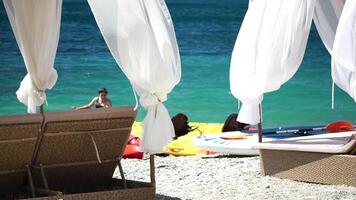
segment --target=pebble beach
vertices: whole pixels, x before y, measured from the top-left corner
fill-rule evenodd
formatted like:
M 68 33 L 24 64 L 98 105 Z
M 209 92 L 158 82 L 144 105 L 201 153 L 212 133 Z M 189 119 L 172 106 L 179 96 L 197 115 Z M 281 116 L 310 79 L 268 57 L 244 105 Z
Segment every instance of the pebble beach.
M 251 199 L 256 200 L 261 199 L 312 199 L 333 200 L 356 199 L 356 188 L 342 185 L 328 185 L 314 184 L 294 181 L 265 176 L 261 176 L 259 170 L 259 157 L 241 157 L 226 155 L 214 154 L 216 155 L 192 156 L 179 157 L 169 156 L 155 156 L 156 182 L 156 200 L 192 200 L 245 199 Z M 127 179 L 149 182 L 149 156 L 145 155 L 144 159 L 126 159 L 122 160 L 122 165 Z

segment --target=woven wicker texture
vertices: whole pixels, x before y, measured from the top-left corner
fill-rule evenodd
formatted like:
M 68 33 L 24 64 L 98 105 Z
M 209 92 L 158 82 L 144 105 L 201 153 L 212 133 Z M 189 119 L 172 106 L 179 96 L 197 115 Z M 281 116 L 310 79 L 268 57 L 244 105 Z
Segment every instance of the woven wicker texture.
M 64 121 L 68 121 L 89 120 L 105 119 L 122 118 L 135 118 L 136 114 L 136 111 L 134 111 L 132 106 L 124 106 L 122 107 L 116 107 L 100 109 L 94 109 L 74 110 L 70 110 L 55 112 L 49 112 L 45 113 L 45 119 L 48 121 L 58 121 L 56 122 Z
M 47 166 L 44 169 L 50 188 L 58 191 L 62 191 L 64 195 L 55 197 L 37 198 L 40 199 L 76 199 L 80 200 L 83 199 L 155 199 L 155 190 L 150 183 L 146 183 L 127 180 L 128 189 L 123 189 L 122 182 L 120 179 L 115 181 L 111 178 L 113 170 L 116 166 L 116 161 L 100 163 L 91 163 L 62 166 L 55 166 L 51 167 Z M 43 187 L 41 180 L 35 180 L 36 185 Z M 39 178 L 39 169 L 34 171 L 34 176 Z M 96 175 L 100 174 L 100 176 Z
M 25 169 L 24 165 L 30 162 L 32 154 L 34 149 L 35 143 L 35 138 L 31 138 L 33 139 L 20 140 L 5 142 L 1 142 L 0 145 L 0 150 L 1 154 L 0 159 L 0 171 L 7 170 L 12 170 Z
M 37 137 L 39 129 L 40 129 L 43 119 L 42 115 L 36 114 L 25 114 L 27 115 L 5 116 L 0 117 L 0 141 L 3 140 L 19 139 Z
M 113 129 L 96 131 L 63 133 L 53 134 L 45 134 L 42 145 L 42 149 L 39 153 L 38 162 L 47 165 L 69 163 L 87 161 L 98 161 L 97 154 L 101 160 L 111 160 L 116 158 L 122 154 L 124 148 L 131 129 L 128 127 L 120 129 Z M 98 155 L 96 152 L 95 144 L 98 151 Z
M 285 178 L 300 181 L 327 184 L 343 184 L 356 187 L 356 155 L 337 155 L 318 153 L 305 152 L 287 151 L 261 150 L 260 158 L 261 160 L 261 173 L 264 175 L 269 175 L 281 178 Z
M 39 114 L 25 114 L 23 115 L 3 116 L 0 116 L 0 126 L 11 124 L 28 124 L 37 123 L 41 123 L 43 119 L 43 116 Z
M 109 130 L 105 133 L 98 133 L 92 134 L 93 137 L 97 146 L 99 155 L 101 159 L 106 160 L 116 158 L 120 155 L 121 156 L 126 146 L 127 142 L 129 136 L 131 131 L 131 127 L 130 127 L 125 130 Z
M 41 163 L 50 189 L 60 191 L 68 195 L 60 196 L 39 198 L 42 199 L 57 199 L 61 198 L 70 199 L 155 199 L 155 193 L 154 187 L 148 184 L 139 186 L 142 188 L 132 188 L 129 183 L 130 190 L 124 190 L 122 186 L 112 179 L 113 173 L 118 161 L 117 159 L 122 153 L 126 145 L 136 114 L 132 107 L 125 107 L 121 108 L 103 109 L 77 111 L 70 111 L 47 113 L 45 115 L 44 136 L 39 151 L 36 163 Z M 37 165 L 33 172 L 34 182 L 37 187 L 44 187 L 40 170 Z
M 128 181 L 128 186 L 131 188 L 127 189 L 117 189 L 116 187 L 112 188 L 105 188 L 106 191 L 101 191 L 84 193 L 72 194 L 66 194 L 58 196 L 45 197 L 39 198 L 33 198 L 33 200 L 56 200 L 60 199 L 71 200 L 94 200 L 92 199 L 101 200 L 121 200 L 119 199 L 126 200 L 154 200 L 155 198 L 155 191 L 153 187 L 146 183 L 143 183 Z
M 30 138 L 37 137 L 39 131 L 41 126 L 41 123 L 32 123 L 30 124 L 14 124 L 0 125 L 0 141 L 6 140 L 19 139 Z
M 94 188 L 101 185 L 110 185 L 112 182 L 112 176 L 117 163 L 114 159 L 113 161 L 108 161 L 101 163 L 75 163 L 64 165 L 44 166 L 44 172 L 47 178 L 49 186 L 52 189 L 67 192 L 75 190 L 84 190 L 87 188 Z M 35 178 L 35 185 L 38 187 L 43 187 L 40 172 L 38 168 L 34 171 L 33 175 Z
M 46 123 L 45 132 L 48 133 L 68 132 L 77 131 L 90 131 L 95 130 L 112 129 L 124 127 L 131 127 L 134 118 L 114 118 L 109 119 L 96 119 L 94 120 L 90 119 L 86 120 L 84 119 L 80 120 L 64 121 L 47 121 Z
M 26 170 L 25 165 L 29 163 L 31 159 L 34 150 L 36 138 L 40 129 L 42 121 L 42 116 L 34 114 L 36 115 L 22 115 L 14 116 L 0 117 L 0 150 L 1 154 L 0 159 L 0 199 L 3 199 L 4 195 L 11 193 L 18 190 L 21 186 L 24 180 L 26 174 Z
M 0 120 L 1 120 L 0 127 L 0 151 L 2 155 L 0 158 L 0 171 L 7 170 L 12 170 L 25 169 L 24 165 L 29 163 L 35 146 L 35 141 L 38 135 L 39 130 L 41 126 L 42 121 L 42 117 L 38 115 L 19 115 L 21 116 L 1 117 Z
M 37 163 L 41 163 L 45 165 L 85 162 L 89 161 L 112 160 L 121 155 L 125 147 L 127 139 L 130 133 L 132 125 L 134 121 L 136 113 L 132 107 L 124 107 L 120 108 L 88 110 L 82 112 L 68 111 L 45 114 L 46 121 L 44 131 L 45 132 Z
M 0 124 L 0 151 L 2 155 L 0 158 L 0 171 L 9 170 L 23 170 L 26 168 L 24 166 L 30 162 L 35 145 L 35 141 L 38 134 L 39 129 L 41 125 L 42 119 L 36 115 L 35 116 L 29 115 L 25 115 L 23 116 L 16 116 L 8 117 L 2 121 Z

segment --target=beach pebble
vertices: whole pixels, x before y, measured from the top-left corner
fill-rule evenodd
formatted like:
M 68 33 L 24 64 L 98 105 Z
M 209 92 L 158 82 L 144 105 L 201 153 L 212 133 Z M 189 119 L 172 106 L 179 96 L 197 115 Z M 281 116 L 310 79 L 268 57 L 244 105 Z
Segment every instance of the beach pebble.
M 341 200 L 348 200 L 356 199 L 356 188 L 347 186 L 325 185 L 300 182 L 260 175 L 259 157 L 242 157 L 223 155 L 210 155 L 206 156 L 196 156 L 180 157 L 168 156 L 164 157 L 155 155 L 156 199 L 161 200 L 186 200 L 190 199 L 194 200 L 241 199 L 247 200 L 282 199 L 313 199 L 332 200 L 336 199 Z M 149 169 L 149 158 L 146 154 L 143 160 L 134 159 L 126 159 L 122 160 L 122 164 L 126 178 L 130 180 L 146 181 L 150 182 Z

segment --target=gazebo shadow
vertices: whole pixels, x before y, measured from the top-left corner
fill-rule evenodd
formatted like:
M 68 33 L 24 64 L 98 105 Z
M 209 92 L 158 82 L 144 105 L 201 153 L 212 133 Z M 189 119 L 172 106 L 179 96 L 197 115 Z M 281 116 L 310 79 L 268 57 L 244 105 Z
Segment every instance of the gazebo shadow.
M 203 157 L 201 158 L 204 159 L 212 159 L 227 158 L 240 158 L 255 157 L 259 155 L 241 155 L 225 154 L 219 154 L 215 156 Z
M 156 194 L 156 200 L 183 200 L 181 198 L 175 197 L 166 196 L 161 194 Z

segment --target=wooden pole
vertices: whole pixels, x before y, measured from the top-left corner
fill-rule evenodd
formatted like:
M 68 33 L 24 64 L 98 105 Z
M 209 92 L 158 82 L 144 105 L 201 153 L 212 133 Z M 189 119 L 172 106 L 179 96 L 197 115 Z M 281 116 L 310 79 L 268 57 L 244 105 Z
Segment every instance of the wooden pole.
M 40 112 L 42 116 L 44 113 L 44 108 L 43 103 L 40 107 Z
M 259 113 L 260 119 L 259 120 L 260 122 L 258 124 L 258 138 L 260 144 L 262 141 L 262 119 L 261 112 L 262 114 L 261 109 L 261 104 L 259 104 Z
M 44 116 L 44 108 L 43 103 L 40 107 L 40 114 L 41 114 L 43 118 L 41 128 L 40 128 L 36 142 L 35 147 L 31 161 L 30 166 L 31 170 L 33 167 L 36 163 L 39 150 L 40 146 L 42 142 L 44 132 L 43 134 L 43 132 L 45 119 Z
M 150 154 L 150 176 L 152 188 L 153 186 L 156 190 L 155 172 L 155 168 L 154 159 L 154 154 Z

